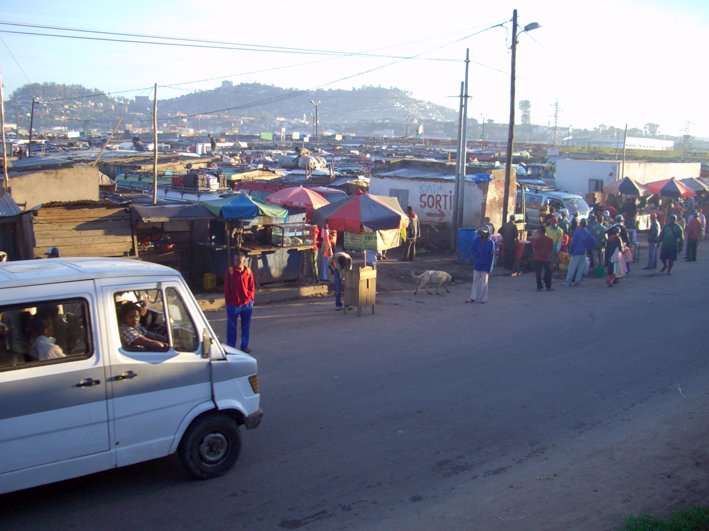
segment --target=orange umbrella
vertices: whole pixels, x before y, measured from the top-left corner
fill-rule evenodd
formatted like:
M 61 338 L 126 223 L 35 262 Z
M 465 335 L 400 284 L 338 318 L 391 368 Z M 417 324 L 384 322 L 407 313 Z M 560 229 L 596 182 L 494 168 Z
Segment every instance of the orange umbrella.
M 266 201 L 272 203 L 290 207 L 303 208 L 309 211 L 316 209 L 329 204 L 328 200 L 318 193 L 308 188 L 299 186 L 284 188 L 273 193 L 266 197 Z

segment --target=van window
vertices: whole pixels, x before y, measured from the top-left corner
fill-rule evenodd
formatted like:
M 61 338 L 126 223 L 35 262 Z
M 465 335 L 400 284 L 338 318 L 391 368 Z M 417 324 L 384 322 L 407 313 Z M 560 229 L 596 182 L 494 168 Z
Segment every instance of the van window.
M 199 345 L 199 336 L 195 325 L 184 301 L 177 289 L 169 286 L 164 293 L 159 289 L 149 289 L 118 292 L 114 295 L 122 347 L 127 350 L 165 351 L 170 343 L 176 351 L 195 352 Z
M 527 192 L 525 194 L 525 204 L 527 208 L 533 208 L 538 209 L 542 203 L 542 199 L 541 195 Z
M 74 298 L 0 306 L 0 371 L 27 368 L 48 364 L 62 363 L 86 359 L 91 357 L 93 353 L 89 322 L 88 302 L 84 299 Z
M 192 352 L 197 350 L 199 344 L 198 339 L 197 329 L 179 292 L 173 287 L 166 288 L 166 296 L 169 320 L 173 343 L 175 350 Z
M 117 325 L 122 347 L 127 350 L 134 351 L 166 351 L 169 346 L 169 340 L 163 294 L 160 289 L 146 289 L 117 292 L 113 295 L 116 306 Z

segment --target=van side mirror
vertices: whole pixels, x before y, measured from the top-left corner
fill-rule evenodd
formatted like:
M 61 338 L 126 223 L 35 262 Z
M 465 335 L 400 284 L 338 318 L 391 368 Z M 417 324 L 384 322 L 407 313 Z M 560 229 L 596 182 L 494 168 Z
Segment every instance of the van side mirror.
M 208 358 L 210 357 L 212 342 L 212 337 L 205 328 L 202 335 L 202 358 Z

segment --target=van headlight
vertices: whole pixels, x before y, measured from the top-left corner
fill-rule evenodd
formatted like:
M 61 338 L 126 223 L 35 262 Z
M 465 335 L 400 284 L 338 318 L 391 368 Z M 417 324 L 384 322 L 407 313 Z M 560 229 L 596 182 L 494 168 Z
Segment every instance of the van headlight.
M 248 378 L 250 384 L 252 389 L 255 394 L 259 394 L 259 389 L 260 389 L 258 376 L 259 375 L 255 374 Z

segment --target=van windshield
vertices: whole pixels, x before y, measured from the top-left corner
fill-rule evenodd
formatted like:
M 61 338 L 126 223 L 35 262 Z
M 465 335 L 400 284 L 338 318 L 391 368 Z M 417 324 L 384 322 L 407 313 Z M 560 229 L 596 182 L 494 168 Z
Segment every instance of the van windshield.
M 582 198 L 575 198 L 571 197 L 569 198 L 565 198 L 564 201 L 566 207 L 571 213 L 576 214 L 580 214 L 586 216 L 590 212 L 590 208 L 586 201 Z

